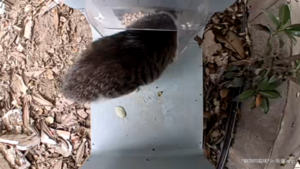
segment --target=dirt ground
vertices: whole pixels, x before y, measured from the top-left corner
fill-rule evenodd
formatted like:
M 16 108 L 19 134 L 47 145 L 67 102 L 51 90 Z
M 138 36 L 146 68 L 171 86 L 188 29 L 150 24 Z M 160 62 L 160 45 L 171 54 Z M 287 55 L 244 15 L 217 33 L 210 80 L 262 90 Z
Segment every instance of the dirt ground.
M 64 98 L 60 92 L 61 83 L 61 79 L 68 67 L 73 63 L 73 59 L 85 49 L 92 40 L 91 31 L 86 19 L 79 11 L 71 9 L 64 5 L 58 5 L 49 10 L 52 1 L 36 0 L 21 0 L 16 2 L 12 8 L 5 14 L 0 16 L 0 67 L 1 71 L 0 78 L 0 116 L 2 119 L 0 122 L 0 152 L 2 152 L 11 166 L 20 166 L 31 165 L 31 168 L 78 168 L 90 154 L 91 143 L 90 142 L 90 109 L 89 105 L 80 105 Z M 24 144 L 20 146 L 28 137 L 37 137 L 37 143 L 32 145 Z M 16 137 L 24 134 L 24 138 Z M 5 143 L 9 142 L 9 147 Z M 38 137 L 41 133 L 42 137 Z

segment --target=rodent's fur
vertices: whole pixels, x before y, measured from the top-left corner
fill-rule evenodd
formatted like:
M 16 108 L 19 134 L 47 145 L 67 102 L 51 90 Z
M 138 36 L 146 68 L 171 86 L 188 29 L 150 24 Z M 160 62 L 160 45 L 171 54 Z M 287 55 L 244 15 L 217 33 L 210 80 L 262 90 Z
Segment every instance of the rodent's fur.
M 148 84 L 159 78 L 162 73 L 169 64 L 173 62 L 177 52 L 177 35 L 176 31 L 164 31 L 142 30 L 127 30 L 116 34 L 102 38 L 92 43 L 91 45 L 68 70 L 63 80 L 63 87 L 62 91 L 66 98 L 83 103 L 95 101 L 101 98 L 116 98 L 133 92 L 140 86 Z M 171 29 L 176 30 L 176 24 L 170 15 L 163 13 L 146 16 L 140 19 L 128 28 L 150 28 Z

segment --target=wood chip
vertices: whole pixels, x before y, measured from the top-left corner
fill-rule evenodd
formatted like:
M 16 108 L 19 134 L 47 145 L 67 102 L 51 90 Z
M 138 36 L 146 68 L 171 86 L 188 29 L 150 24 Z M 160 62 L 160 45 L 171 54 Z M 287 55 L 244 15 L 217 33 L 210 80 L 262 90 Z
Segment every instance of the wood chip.
M 62 166 L 63 162 L 60 158 L 60 160 L 57 160 L 59 161 L 55 163 L 53 167 L 53 169 L 62 169 Z
M 48 137 L 54 140 L 56 138 L 56 134 L 55 136 L 47 125 L 45 121 L 43 120 L 40 121 L 41 130 L 48 136 L 50 136 Z
M 23 80 L 22 77 L 16 74 L 13 74 L 12 78 L 12 82 L 11 87 L 14 93 L 15 92 L 17 94 L 19 94 L 19 92 L 22 96 L 25 95 L 28 89 L 29 88 L 25 85 Z
M 24 156 L 20 151 L 16 149 L 11 146 L 6 146 L 8 145 L 2 144 L 0 142 L 0 151 L 5 157 L 5 158 L 9 163 L 11 167 L 19 169 L 25 169 L 29 168 L 30 164 Z M 16 159 L 18 159 L 18 161 L 21 161 L 17 164 L 16 162 Z M 22 165 L 17 165 L 19 164 L 21 164 Z
M 79 147 L 77 150 L 76 158 L 75 159 L 77 164 L 81 166 L 82 162 L 83 162 L 83 158 L 85 150 L 85 145 L 86 139 L 84 138 Z
M 77 109 L 77 114 L 84 119 L 89 115 L 84 111 L 86 110 L 83 109 L 79 109 L 78 111 Z
M 23 123 L 24 127 L 28 129 L 31 128 L 30 123 L 30 114 L 29 109 L 32 97 L 30 95 L 26 95 L 25 97 L 24 95 L 23 104 Z
M 53 12 L 53 23 L 56 30 L 58 30 L 59 26 L 59 17 L 57 9 L 54 9 Z
M 54 78 L 54 76 L 52 70 L 48 69 L 47 69 L 45 73 L 46 77 L 50 80 L 53 80 Z
M 24 9 L 24 12 L 29 12 L 32 8 L 33 7 L 29 4 L 27 4 Z
M 37 102 L 39 104 L 43 106 L 48 106 L 53 107 L 54 105 L 50 102 L 45 99 L 41 96 L 37 94 L 34 96 L 33 95 L 33 100 Z
M 34 22 L 31 18 L 25 25 L 24 36 L 25 38 L 30 40 L 32 38 L 32 34 L 33 30 Z
M 19 52 L 23 52 L 24 50 L 24 48 L 20 43 L 17 48 L 17 49 Z
M 73 148 L 70 142 L 63 139 L 60 139 L 61 143 L 61 144 L 58 148 L 56 145 L 56 150 L 54 151 L 60 154 L 64 157 L 69 157 L 72 153 L 72 148 Z
M 0 138 L 0 142 L 3 143 L 14 145 L 16 145 L 16 146 L 19 150 L 24 151 L 28 150 L 28 149 L 37 145 L 40 143 L 40 137 L 37 135 L 30 135 L 30 136 L 23 134 L 19 134 L 17 135 L 2 135 Z
M 26 58 L 26 57 L 23 53 L 17 52 L 11 52 L 10 55 L 14 57 L 17 61 L 21 62 L 25 60 Z

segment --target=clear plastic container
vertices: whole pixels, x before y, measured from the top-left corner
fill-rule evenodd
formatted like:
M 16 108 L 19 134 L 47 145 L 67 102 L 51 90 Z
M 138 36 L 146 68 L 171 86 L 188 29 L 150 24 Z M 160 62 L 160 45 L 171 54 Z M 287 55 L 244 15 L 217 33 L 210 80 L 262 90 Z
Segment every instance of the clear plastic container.
M 138 19 L 146 15 L 151 15 L 162 11 L 166 11 L 170 13 L 173 17 L 176 23 L 177 29 L 155 29 L 155 31 L 178 31 L 178 52 L 181 53 L 184 51 L 188 44 L 205 25 L 209 15 L 209 0 L 86 0 L 86 9 L 87 17 L 90 23 L 102 36 L 106 36 L 114 34 L 127 29 L 149 30 L 154 28 L 130 28 L 126 27 Z

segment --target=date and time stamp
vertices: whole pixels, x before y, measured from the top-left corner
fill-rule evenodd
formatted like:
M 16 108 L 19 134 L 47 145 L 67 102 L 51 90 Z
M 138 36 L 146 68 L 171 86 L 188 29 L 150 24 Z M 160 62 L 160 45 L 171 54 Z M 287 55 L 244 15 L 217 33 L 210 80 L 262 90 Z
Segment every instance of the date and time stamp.
M 270 163 L 285 164 L 296 164 L 297 160 L 295 160 L 289 159 L 291 160 L 283 159 L 243 159 L 241 160 L 245 163 Z

